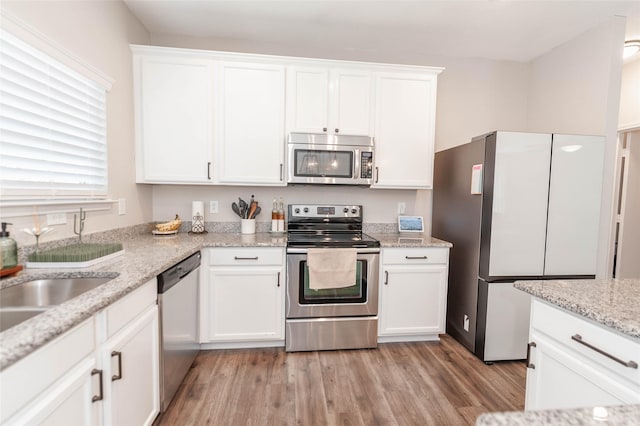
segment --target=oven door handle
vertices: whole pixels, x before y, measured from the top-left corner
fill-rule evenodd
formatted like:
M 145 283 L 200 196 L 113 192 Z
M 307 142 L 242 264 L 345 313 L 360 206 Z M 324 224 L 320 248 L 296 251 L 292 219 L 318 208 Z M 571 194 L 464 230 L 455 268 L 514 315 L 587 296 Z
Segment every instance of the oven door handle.
M 357 248 L 358 250 L 357 249 L 358 254 L 380 253 L 380 248 Z M 287 254 L 307 254 L 308 248 L 287 248 Z

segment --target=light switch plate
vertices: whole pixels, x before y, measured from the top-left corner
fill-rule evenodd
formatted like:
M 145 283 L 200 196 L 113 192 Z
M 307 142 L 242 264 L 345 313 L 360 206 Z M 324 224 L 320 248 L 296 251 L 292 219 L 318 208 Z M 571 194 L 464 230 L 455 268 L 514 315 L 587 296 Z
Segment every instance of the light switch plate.
M 209 209 L 212 214 L 218 213 L 218 201 L 210 201 L 210 209 Z

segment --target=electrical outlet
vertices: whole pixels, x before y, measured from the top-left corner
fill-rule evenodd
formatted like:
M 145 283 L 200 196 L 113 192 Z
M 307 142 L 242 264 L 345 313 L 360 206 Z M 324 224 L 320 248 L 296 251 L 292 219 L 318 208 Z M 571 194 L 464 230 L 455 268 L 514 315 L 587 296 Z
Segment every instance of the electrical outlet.
M 125 215 L 126 213 L 126 201 L 124 198 L 120 198 L 118 201 L 118 214 L 121 215 Z
M 465 314 L 464 317 L 464 321 L 463 326 L 464 330 L 468 332 L 469 330 L 469 325 L 470 321 L 468 315 Z
M 211 214 L 215 214 L 218 213 L 218 202 L 217 200 L 215 201 L 210 201 L 210 209 L 209 209 Z
M 66 213 L 51 213 L 53 214 L 48 214 L 46 215 L 47 223 L 48 226 L 66 224 L 67 220 Z
M 398 214 L 403 215 L 401 214 L 405 214 L 406 210 L 406 203 L 404 202 L 399 202 L 397 208 Z

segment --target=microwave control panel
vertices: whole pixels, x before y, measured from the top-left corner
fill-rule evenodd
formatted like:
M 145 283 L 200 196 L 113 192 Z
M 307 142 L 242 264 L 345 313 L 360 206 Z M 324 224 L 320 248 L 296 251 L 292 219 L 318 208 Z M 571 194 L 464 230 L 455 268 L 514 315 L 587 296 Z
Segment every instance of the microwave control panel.
M 361 159 L 360 178 L 365 179 L 373 179 L 373 152 L 361 152 Z

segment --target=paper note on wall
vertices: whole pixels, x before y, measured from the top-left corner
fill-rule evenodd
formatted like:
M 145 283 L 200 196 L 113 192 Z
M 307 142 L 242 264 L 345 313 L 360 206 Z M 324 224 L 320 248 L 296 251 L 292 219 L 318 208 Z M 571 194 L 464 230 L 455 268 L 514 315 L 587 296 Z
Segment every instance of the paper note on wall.
M 482 194 L 482 181 L 483 173 L 482 175 L 483 168 L 483 164 L 477 164 L 472 166 L 471 185 L 471 194 L 475 195 L 478 194 Z

